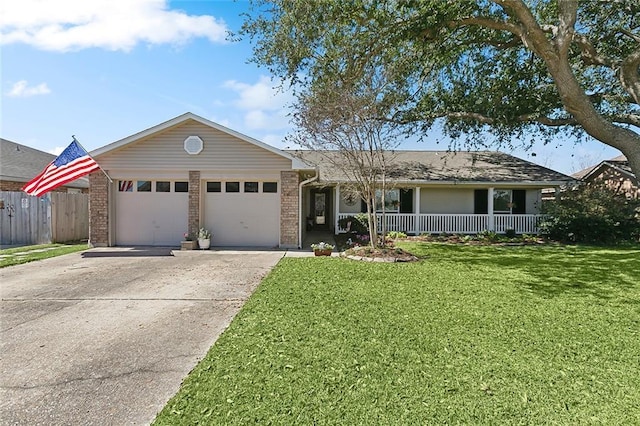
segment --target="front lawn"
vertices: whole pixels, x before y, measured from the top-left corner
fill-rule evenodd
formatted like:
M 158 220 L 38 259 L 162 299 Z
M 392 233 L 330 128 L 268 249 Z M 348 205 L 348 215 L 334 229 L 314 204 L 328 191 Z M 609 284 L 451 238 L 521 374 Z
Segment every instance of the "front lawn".
M 528 247 L 457 246 L 406 242 L 403 247 L 422 257 L 423 261 L 404 264 L 366 263 L 337 258 L 285 258 L 264 281 L 203 361 L 192 371 L 178 392 L 156 419 L 156 424 L 346 424 L 634 424 L 640 416 L 640 249 L 552 246 Z
M 34 261 L 76 252 L 89 249 L 86 242 L 76 242 L 72 243 L 60 244 L 60 243 L 25 246 L 8 249 L 0 249 L 0 268 Z

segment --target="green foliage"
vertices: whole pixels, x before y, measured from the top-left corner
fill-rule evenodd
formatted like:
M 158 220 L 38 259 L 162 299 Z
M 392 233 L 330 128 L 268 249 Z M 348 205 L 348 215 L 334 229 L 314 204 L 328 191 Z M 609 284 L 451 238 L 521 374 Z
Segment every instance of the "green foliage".
M 500 236 L 494 231 L 487 230 L 483 230 L 477 234 L 477 238 L 484 241 L 491 242 L 495 242 L 499 240 Z
M 552 201 L 544 205 L 544 212 L 550 216 L 541 223 L 541 229 L 544 235 L 556 240 L 571 242 L 610 243 L 629 241 L 637 241 L 640 237 L 640 200 L 627 199 L 624 194 L 618 194 L 603 185 L 583 185 L 563 192 L 561 199 Z
M 49 244 L 28 246 L 9 249 L 0 250 L 0 268 L 44 259 L 81 251 L 88 250 L 87 242 L 80 242 L 69 244 Z
M 502 2 L 477 0 L 461 1 L 428 1 L 402 0 L 398 2 L 253 0 L 254 13 L 249 14 L 240 33 L 254 42 L 254 61 L 269 68 L 272 73 L 294 84 L 304 97 L 322 100 L 337 87 L 364 87 L 375 76 L 384 78 L 385 85 L 377 97 L 381 105 L 387 105 L 384 121 L 404 124 L 408 135 L 424 134 L 435 125 L 444 123 L 444 133 L 473 147 L 483 146 L 490 131 L 500 143 L 509 146 L 516 140 L 526 147 L 541 139 L 549 141 L 560 132 L 582 137 L 588 134 L 623 151 L 636 169 L 640 166 L 640 156 L 631 147 L 640 145 L 638 105 L 639 99 L 637 49 L 639 37 L 637 18 L 640 14 L 640 2 L 635 0 L 563 2 L 551 0 Z
M 505 230 L 505 236 L 508 238 L 514 238 L 516 237 L 516 233 L 515 229 L 510 228 Z
M 328 243 L 322 242 L 318 242 L 320 243 L 315 243 L 310 246 L 314 251 L 319 251 L 332 250 L 334 249 L 334 245 Z
M 209 239 L 211 238 L 211 234 L 209 230 L 204 228 L 200 228 L 198 234 L 198 239 Z
M 411 243 L 401 245 L 425 260 L 408 264 L 358 262 L 335 258 L 284 258 L 264 280 L 247 303 L 155 420 L 156 425 L 224 424 L 383 425 L 440 424 L 489 425 L 544 424 L 565 425 L 588 424 L 630 424 L 640 417 L 639 361 L 640 250 L 574 246 L 498 247 Z
M 403 232 L 399 231 L 391 231 L 387 233 L 387 237 L 393 239 L 403 239 L 407 238 L 407 234 Z
M 360 235 L 368 234 L 368 222 L 367 215 L 363 213 L 359 213 L 354 216 L 348 216 L 343 218 L 338 221 L 340 228 L 345 229 L 349 229 L 349 232 L 354 233 Z

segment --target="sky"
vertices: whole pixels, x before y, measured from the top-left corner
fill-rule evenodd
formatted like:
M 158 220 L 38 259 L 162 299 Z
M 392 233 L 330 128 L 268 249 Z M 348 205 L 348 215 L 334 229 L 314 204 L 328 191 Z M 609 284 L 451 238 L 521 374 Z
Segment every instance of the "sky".
M 242 13 L 250 10 L 248 1 L 212 0 L 186 1 L 147 0 L 4 0 L 0 6 L 0 56 L 1 72 L 0 137 L 57 155 L 70 143 L 73 134 L 89 152 L 188 112 L 193 113 L 278 148 L 290 148 L 283 138 L 293 130 L 288 118 L 292 95 L 277 88 L 280 84 L 264 69 L 251 62 L 252 46 L 249 40 L 230 41 L 227 33 L 239 30 L 243 20 Z M 595 140 L 577 145 L 570 139 L 544 146 L 538 143 L 529 151 L 518 149 L 506 152 L 564 173 L 570 173 L 621 154 L 617 151 Z M 447 150 L 448 142 L 437 129 L 421 142 L 411 139 L 403 143 L 401 149 Z

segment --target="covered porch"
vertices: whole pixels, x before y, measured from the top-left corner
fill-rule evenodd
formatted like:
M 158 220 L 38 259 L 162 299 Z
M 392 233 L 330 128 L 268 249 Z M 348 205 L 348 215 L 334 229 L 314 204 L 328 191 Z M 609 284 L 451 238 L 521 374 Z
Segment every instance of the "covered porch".
M 483 231 L 492 231 L 500 234 L 505 233 L 509 230 L 514 230 L 516 234 L 539 234 L 538 225 L 545 215 L 533 214 L 437 214 L 415 214 L 387 213 L 383 216 L 379 212 L 376 216 L 378 229 L 382 229 L 383 219 L 386 226 L 386 231 L 400 231 L 410 235 L 450 233 L 448 234 L 476 234 Z M 336 234 L 347 232 L 338 226 L 339 220 L 353 215 L 353 213 L 343 213 L 337 212 L 338 221 L 335 226 Z
M 508 187 L 484 187 L 457 185 L 455 186 L 422 186 L 394 188 L 388 191 L 385 200 L 385 211 L 383 216 L 381 201 L 376 207 L 376 218 L 379 231 L 383 228 L 383 221 L 387 231 L 400 231 L 410 235 L 451 233 L 452 234 L 476 234 L 486 230 L 502 234 L 510 231 L 519 234 L 539 234 L 539 222 L 544 216 L 539 211 L 541 200 L 540 188 L 512 185 Z M 341 185 L 335 185 L 329 193 L 333 199 L 332 228 L 336 234 L 346 232 L 339 224 L 341 219 L 366 211 L 365 206 L 359 200 L 354 203 L 352 194 L 341 190 Z

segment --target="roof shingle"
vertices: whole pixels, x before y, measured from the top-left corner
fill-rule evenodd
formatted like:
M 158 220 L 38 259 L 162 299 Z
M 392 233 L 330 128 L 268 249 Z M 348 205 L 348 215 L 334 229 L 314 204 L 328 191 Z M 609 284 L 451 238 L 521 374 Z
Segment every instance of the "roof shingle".
M 567 182 L 575 180 L 566 175 L 505 153 L 494 151 L 462 152 L 440 151 L 390 151 L 386 154 L 392 169 L 388 176 L 399 182 L 441 182 L 534 183 Z M 347 180 L 345 176 L 325 159 L 324 155 L 341 155 L 338 151 L 321 151 L 290 151 L 307 163 L 318 165 L 320 170 L 320 181 L 338 182 Z

